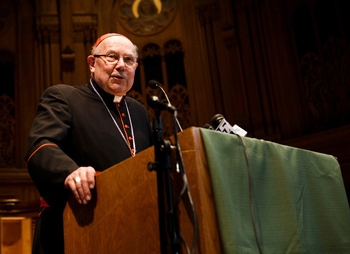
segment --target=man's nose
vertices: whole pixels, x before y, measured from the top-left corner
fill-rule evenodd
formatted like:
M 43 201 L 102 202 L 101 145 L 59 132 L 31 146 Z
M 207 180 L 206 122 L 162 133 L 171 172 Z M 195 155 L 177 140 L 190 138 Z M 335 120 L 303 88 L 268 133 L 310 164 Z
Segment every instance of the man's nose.
M 119 57 L 119 59 L 116 65 L 117 70 L 118 69 L 123 68 L 124 70 L 125 66 L 125 62 L 123 58 L 124 57 Z

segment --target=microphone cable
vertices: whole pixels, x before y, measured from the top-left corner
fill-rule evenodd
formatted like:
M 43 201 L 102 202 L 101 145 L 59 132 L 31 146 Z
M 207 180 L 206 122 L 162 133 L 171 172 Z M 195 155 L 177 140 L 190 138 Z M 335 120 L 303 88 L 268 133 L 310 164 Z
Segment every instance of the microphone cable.
M 164 89 L 160 86 L 159 86 L 157 81 L 155 80 L 151 80 L 148 82 L 148 86 L 151 86 L 149 87 L 156 89 L 154 88 L 159 88 L 162 92 L 166 99 L 168 103 L 168 104 L 172 105 Z M 183 130 L 176 116 L 176 120 L 177 126 L 178 126 L 180 131 L 183 132 Z
M 193 219 L 194 229 L 192 245 L 192 250 L 190 251 L 189 247 L 180 232 L 180 237 L 183 242 L 188 253 L 189 254 L 194 254 L 195 252 L 197 242 L 198 234 L 198 223 L 197 216 L 195 208 L 190 191 L 189 185 L 184 166 L 183 159 L 179 142 L 177 132 L 177 111 L 175 111 L 174 114 L 174 126 L 175 132 L 174 134 L 176 151 L 177 163 L 177 167 L 178 165 L 183 181 L 183 187 L 178 197 L 177 202 L 175 205 L 175 211 L 178 207 L 178 206 L 181 201 L 184 194 L 187 193 L 191 208 L 193 215 Z
M 252 192 L 252 187 L 251 178 L 250 165 L 249 163 L 247 149 L 244 141 L 242 136 L 236 134 L 240 139 L 243 145 L 244 149 L 245 157 L 247 165 L 248 176 L 249 190 L 249 198 L 250 210 L 252 221 L 255 237 L 255 238 L 257 245 L 260 254 L 262 254 L 262 252 L 258 238 L 257 233 L 255 222 L 254 211 L 253 211 Z

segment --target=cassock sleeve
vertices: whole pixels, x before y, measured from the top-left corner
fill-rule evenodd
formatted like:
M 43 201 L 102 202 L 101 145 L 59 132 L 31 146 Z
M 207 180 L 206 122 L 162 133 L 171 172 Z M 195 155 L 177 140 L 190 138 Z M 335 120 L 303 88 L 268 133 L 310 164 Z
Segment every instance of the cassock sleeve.
M 66 199 L 68 192 L 64 187 L 65 178 L 72 172 L 79 167 L 67 154 L 70 144 L 70 129 L 72 117 L 69 108 L 69 104 L 64 94 L 59 86 L 54 86 L 47 89 L 43 94 L 40 100 L 36 117 L 34 120 L 28 139 L 28 145 L 25 157 L 27 164 L 28 170 L 41 195 L 50 206 L 62 206 Z

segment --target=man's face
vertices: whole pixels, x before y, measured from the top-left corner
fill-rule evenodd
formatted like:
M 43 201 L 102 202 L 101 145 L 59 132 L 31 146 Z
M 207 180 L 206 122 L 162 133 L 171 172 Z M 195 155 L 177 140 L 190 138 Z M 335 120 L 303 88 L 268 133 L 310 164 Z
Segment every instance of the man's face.
M 104 56 L 98 57 L 89 56 L 88 59 L 89 67 L 93 78 L 98 85 L 107 93 L 119 96 L 125 95 L 131 88 L 134 81 L 135 71 L 138 65 L 136 61 L 131 65 L 126 63 L 123 58 L 132 57 L 136 59 L 136 54 L 134 45 L 128 39 L 121 36 L 112 36 L 102 41 L 96 49 L 95 55 L 100 55 L 113 54 L 120 57 L 118 63 L 110 63 Z

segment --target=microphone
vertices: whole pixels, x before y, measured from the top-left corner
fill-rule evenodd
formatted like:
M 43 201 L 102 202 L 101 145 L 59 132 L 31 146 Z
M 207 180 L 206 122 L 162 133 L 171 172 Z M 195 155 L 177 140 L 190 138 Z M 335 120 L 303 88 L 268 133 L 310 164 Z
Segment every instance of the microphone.
M 157 96 L 149 96 L 147 100 L 149 106 L 155 109 L 162 110 L 166 110 L 170 112 L 170 113 L 174 113 L 177 109 L 169 103 L 168 104 L 161 101 L 159 99 Z
M 206 123 L 203 127 L 204 128 L 212 130 L 214 130 L 214 129 L 210 124 Z
M 148 86 L 152 88 L 152 89 L 156 89 L 159 88 L 162 92 L 168 103 L 168 105 L 172 106 L 171 105 L 171 103 L 166 93 L 162 87 L 160 86 L 159 85 L 157 81 L 155 80 L 151 80 L 148 82 Z M 182 132 L 183 130 L 177 118 L 176 117 L 176 121 L 180 131 Z
M 225 133 L 235 134 L 239 135 L 243 137 L 246 136 L 247 132 L 245 130 L 241 128 L 237 125 L 231 126 L 226 120 L 223 115 L 220 114 L 216 114 L 212 119 L 213 128 L 217 131 Z
M 157 81 L 155 80 L 151 80 L 148 82 L 148 86 L 149 86 L 154 89 L 159 88 L 161 87 L 159 86 Z

